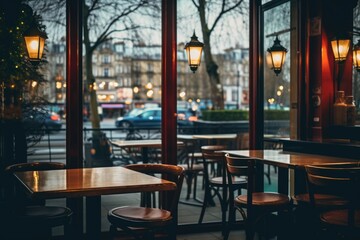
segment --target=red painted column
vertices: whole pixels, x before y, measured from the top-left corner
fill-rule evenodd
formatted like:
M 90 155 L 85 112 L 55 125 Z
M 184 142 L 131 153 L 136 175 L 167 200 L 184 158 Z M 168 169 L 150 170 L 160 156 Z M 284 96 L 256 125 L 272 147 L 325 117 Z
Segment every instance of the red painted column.
M 66 158 L 67 159 L 66 163 L 68 168 L 77 168 L 82 167 L 83 161 L 83 128 L 82 111 L 83 105 L 82 62 L 82 0 L 68 0 L 66 9 L 67 19 L 66 26 L 67 24 L 66 33 L 67 52 L 66 55 L 67 59 L 66 66 L 66 82 L 67 86 L 66 91 Z
M 177 164 L 177 124 L 176 109 L 177 101 L 176 97 L 177 89 L 176 78 L 177 80 L 177 55 L 176 32 L 176 0 L 163 0 L 162 3 L 162 163 Z
M 259 61 L 259 25 L 260 27 L 259 18 L 260 14 L 259 7 L 261 5 L 261 1 L 255 0 L 257 1 L 250 1 L 250 49 L 249 60 L 250 64 L 249 79 L 249 88 L 250 96 L 249 103 L 250 107 L 249 114 L 249 145 L 250 149 L 262 149 L 263 147 L 264 118 L 263 109 L 263 86 L 262 81 L 260 78 L 259 70 L 260 66 Z
M 66 0 L 66 41 L 67 45 L 66 56 L 66 82 L 67 86 L 66 91 L 66 162 L 67 168 L 81 168 L 83 163 L 83 132 L 82 107 L 83 103 L 82 90 L 82 0 Z M 70 234 L 73 239 L 83 239 L 83 205 L 82 198 L 74 198 L 72 199 L 67 199 L 67 206 L 75 211 L 74 212 L 71 226 L 64 231 L 66 235 Z

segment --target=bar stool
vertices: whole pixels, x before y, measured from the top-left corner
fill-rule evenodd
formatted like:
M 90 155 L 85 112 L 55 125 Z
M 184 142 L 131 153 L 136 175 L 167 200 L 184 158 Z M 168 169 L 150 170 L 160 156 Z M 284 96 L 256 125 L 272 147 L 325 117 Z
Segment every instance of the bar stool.
M 218 197 L 220 204 L 222 213 L 222 217 L 223 231 L 227 223 L 226 216 L 227 211 L 228 207 L 228 195 L 229 187 L 225 164 L 225 153 L 220 151 L 227 149 L 227 145 L 209 145 L 207 146 L 202 146 L 201 148 L 203 156 L 204 173 L 204 177 L 205 193 L 202 208 L 199 219 L 198 223 L 201 224 L 203 220 L 206 208 L 210 205 L 214 204 L 213 199 L 216 195 Z M 238 190 L 246 188 L 247 184 L 246 178 L 242 177 L 234 177 L 232 180 L 232 184 L 231 191 Z M 210 166 L 212 163 L 215 167 L 215 176 L 210 176 Z
M 6 190 L 6 196 L 4 210 L 8 215 L 6 215 L 6 222 L 2 221 L 6 225 L 5 232 L 1 230 L 2 233 L 11 235 L 15 239 L 20 239 L 51 238 L 51 230 L 53 227 L 62 226 L 67 227 L 71 220 L 73 214 L 72 210 L 66 207 L 58 206 L 49 206 L 45 205 L 45 201 L 39 201 L 28 198 L 22 191 L 18 189 L 14 181 L 13 173 L 21 171 L 30 171 L 51 170 L 64 169 L 66 164 L 53 162 L 33 162 L 31 163 L 23 163 L 11 165 L 5 168 L 5 176 L 9 184 Z

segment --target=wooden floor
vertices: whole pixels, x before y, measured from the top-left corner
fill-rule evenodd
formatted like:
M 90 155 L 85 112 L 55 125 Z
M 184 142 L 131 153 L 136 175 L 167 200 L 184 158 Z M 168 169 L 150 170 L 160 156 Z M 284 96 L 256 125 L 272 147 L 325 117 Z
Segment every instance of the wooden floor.
M 109 224 L 106 217 L 108 210 L 115 207 L 129 205 L 134 202 L 138 198 L 138 194 L 121 194 L 117 195 L 112 195 L 102 196 L 102 230 L 105 239 L 112 239 L 106 237 L 109 230 Z M 197 223 L 200 213 L 202 207 L 192 206 L 181 203 L 179 205 L 179 224 L 184 224 Z M 180 234 L 177 236 L 177 240 L 188 240 L 192 239 L 201 240 L 216 240 L 223 239 L 220 228 L 211 228 L 201 233 L 188 233 Z M 215 198 L 216 206 L 214 207 L 208 207 L 206 210 L 203 223 L 221 222 L 221 211 L 216 199 Z M 271 168 L 271 184 L 269 184 L 265 177 L 265 189 L 276 190 L 274 189 L 277 178 L 274 168 Z M 230 232 L 229 240 L 241 240 L 246 238 L 243 230 L 234 230 Z M 65 199 L 55 199 L 53 200 L 48 200 L 48 205 L 65 205 Z M 201 184 L 201 179 L 199 179 L 197 189 L 197 197 L 202 200 L 203 194 L 203 190 Z M 182 202 L 197 202 L 192 200 L 188 201 L 185 200 L 186 194 L 186 185 L 184 182 L 181 198 Z M 53 234 L 55 236 L 63 235 L 63 229 L 60 227 L 54 229 Z M 120 239 L 126 239 L 125 237 Z

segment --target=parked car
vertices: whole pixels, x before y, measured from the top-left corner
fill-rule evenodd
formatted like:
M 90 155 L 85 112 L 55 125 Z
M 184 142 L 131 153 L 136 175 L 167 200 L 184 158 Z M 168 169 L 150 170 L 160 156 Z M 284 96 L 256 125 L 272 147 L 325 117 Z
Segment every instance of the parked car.
M 134 127 L 139 128 L 161 128 L 161 108 L 146 108 L 141 110 L 135 110 L 138 112 L 134 113 L 129 112 L 129 114 L 122 117 L 117 118 L 115 122 L 115 126 L 121 128 L 126 129 Z M 178 109 L 178 126 L 192 126 L 192 121 L 197 120 L 197 118 L 191 111 L 184 109 Z
M 197 121 L 198 119 L 197 113 L 193 111 L 186 109 L 178 109 L 177 112 L 177 122 L 178 126 L 192 126 L 194 121 Z
M 125 113 L 124 117 L 133 116 L 137 115 L 145 110 L 143 109 L 145 108 L 133 108 L 133 109 L 129 111 L 126 113 Z
M 130 114 L 126 116 L 120 117 L 116 119 L 115 124 L 116 127 L 120 127 L 126 129 L 134 127 L 143 128 L 159 128 L 161 125 L 161 108 L 149 108 L 134 114 Z
M 62 123 L 60 115 L 56 113 L 45 110 L 39 109 L 32 109 L 34 110 L 28 112 L 24 114 L 23 121 L 25 125 L 26 128 L 35 129 L 33 130 L 41 129 L 49 131 L 58 131 L 62 128 Z

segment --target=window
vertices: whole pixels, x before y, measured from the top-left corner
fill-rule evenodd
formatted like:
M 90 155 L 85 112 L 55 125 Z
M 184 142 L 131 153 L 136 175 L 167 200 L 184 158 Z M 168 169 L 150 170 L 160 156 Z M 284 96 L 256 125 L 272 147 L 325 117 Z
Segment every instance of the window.
M 105 77 L 109 77 L 109 68 L 104 68 L 103 76 Z
M 296 125 L 297 124 L 296 120 L 290 120 L 290 95 L 293 94 L 295 98 L 296 91 L 290 91 L 291 87 L 297 84 L 290 84 L 296 81 L 296 79 L 292 79 L 292 71 L 296 71 L 296 68 L 292 69 L 291 64 L 292 47 L 295 43 L 291 37 L 290 30 L 293 23 L 291 21 L 291 5 L 294 1 L 287 1 L 287 2 L 274 5 L 264 5 L 263 18 L 263 46 L 264 52 L 262 53 L 264 61 L 263 70 L 264 98 L 264 134 L 269 136 L 288 137 L 290 136 L 290 125 Z M 267 49 L 273 45 L 277 35 L 282 45 L 288 50 L 285 61 L 280 74 L 276 75 L 272 69 L 269 62 L 266 63 Z M 296 133 L 294 132 L 291 137 L 295 137 Z M 273 127 L 278 124 L 281 127 Z M 291 128 L 296 130 L 296 127 Z
M 108 55 L 103 55 L 103 61 L 102 62 L 106 64 L 110 63 L 110 56 Z

